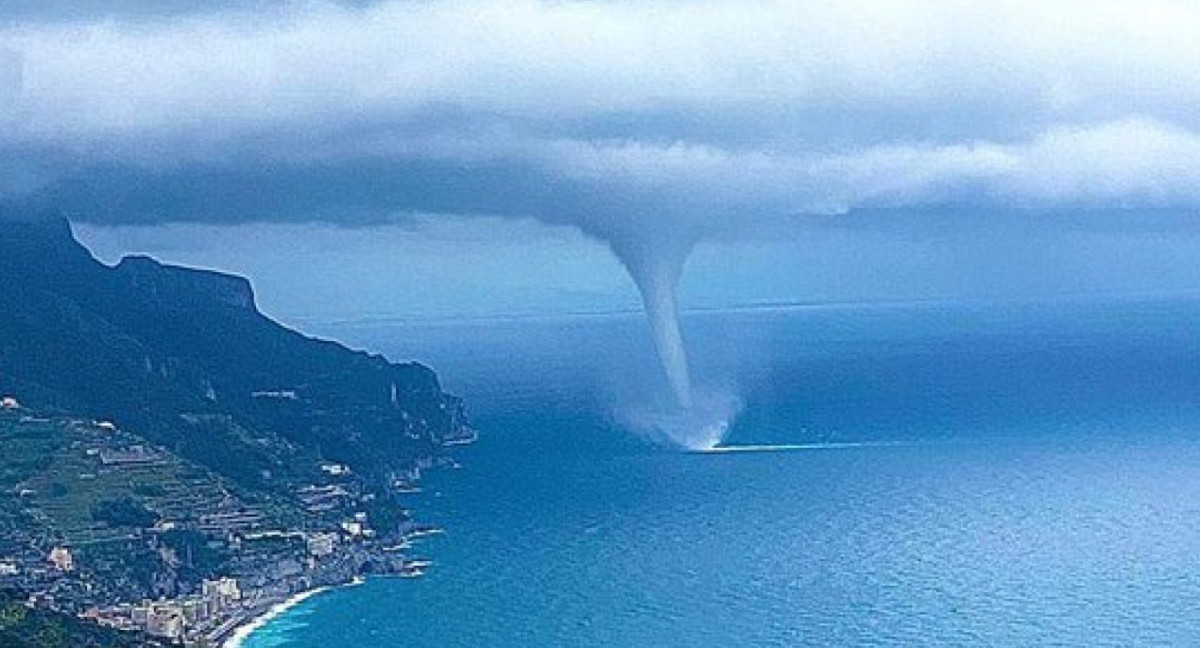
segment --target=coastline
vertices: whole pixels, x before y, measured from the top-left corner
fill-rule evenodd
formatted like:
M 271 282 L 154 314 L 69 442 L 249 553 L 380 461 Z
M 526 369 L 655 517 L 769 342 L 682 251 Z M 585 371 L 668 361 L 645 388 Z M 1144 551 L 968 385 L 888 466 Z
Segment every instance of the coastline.
M 334 589 L 359 585 L 363 583 L 363 579 L 356 579 L 351 582 L 335 586 L 322 586 L 300 592 L 258 613 L 251 614 L 237 623 L 228 637 L 219 642 L 220 648 L 242 648 L 246 640 L 257 631 L 267 626 L 273 621 L 304 602 L 316 596 Z
M 297 592 L 282 600 L 245 605 L 237 613 L 206 633 L 206 644 L 223 648 L 243 648 L 250 637 L 307 600 L 333 590 L 363 585 L 368 577 L 360 571 L 348 579 L 330 581 Z M 406 578 L 421 576 L 430 563 L 428 559 L 407 559 L 401 555 L 399 565 L 393 573 L 375 575 L 383 577 L 391 576 Z M 416 524 L 402 534 L 400 547 L 410 548 L 412 540 L 445 533 L 443 528 L 428 524 Z

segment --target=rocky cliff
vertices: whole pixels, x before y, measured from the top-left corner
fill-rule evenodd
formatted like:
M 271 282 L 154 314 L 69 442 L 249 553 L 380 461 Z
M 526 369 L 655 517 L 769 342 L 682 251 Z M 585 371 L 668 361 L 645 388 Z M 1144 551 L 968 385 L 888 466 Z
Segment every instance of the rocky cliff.
M 165 265 L 147 256 L 130 256 L 123 259 L 115 268 L 117 277 L 128 283 L 130 289 L 146 298 L 158 300 L 161 306 L 185 311 L 200 306 L 230 307 L 252 311 L 256 311 L 254 295 L 249 281 L 245 278 L 209 271 Z
M 165 265 L 146 257 L 129 257 L 113 268 L 100 263 L 72 237 L 69 224 L 60 219 L 0 222 L 0 386 L 34 405 L 118 421 L 200 463 L 249 484 L 262 487 L 300 482 L 296 466 L 315 466 L 317 459 L 340 460 L 381 478 L 415 458 L 437 451 L 443 441 L 459 434 L 466 424 L 461 400 L 442 391 L 436 374 L 419 363 L 396 363 L 331 342 L 310 338 L 270 320 L 257 310 L 251 284 L 242 277 Z

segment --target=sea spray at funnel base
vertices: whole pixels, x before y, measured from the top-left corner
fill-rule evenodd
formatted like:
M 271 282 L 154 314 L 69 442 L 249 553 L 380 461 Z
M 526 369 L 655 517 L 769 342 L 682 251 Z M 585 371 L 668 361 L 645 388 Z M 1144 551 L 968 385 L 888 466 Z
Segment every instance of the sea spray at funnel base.
M 722 443 L 744 405 L 740 399 L 728 392 L 698 389 L 693 393 L 691 406 L 687 409 L 668 412 L 652 409 L 639 409 L 635 407 L 625 407 L 617 412 L 618 422 L 624 427 L 644 435 L 657 442 L 669 443 L 693 451 L 708 451 Z
M 741 407 L 740 399 L 728 392 L 694 392 L 678 316 L 677 290 L 687 259 L 695 244 L 696 237 L 685 232 L 640 228 L 605 237 L 614 252 L 625 266 L 640 292 L 656 349 L 673 401 L 669 410 L 628 408 L 617 416 L 627 427 L 660 441 L 665 441 L 692 450 L 704 450 L 718 445 L 725 437 Z

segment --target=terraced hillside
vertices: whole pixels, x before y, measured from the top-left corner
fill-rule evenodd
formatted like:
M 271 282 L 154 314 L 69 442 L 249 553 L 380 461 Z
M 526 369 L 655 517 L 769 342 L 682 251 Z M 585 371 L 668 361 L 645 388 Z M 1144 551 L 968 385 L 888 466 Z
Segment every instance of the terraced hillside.
M 443 392 L 435 374 L 425 366 L 399 363 L 292 332 L 258 312 L 248 281 L 237 277 L 164 265 L 147 258 L 128 259 L 111 268 L 96 261 L 73 237 L 65 221 L 6 222 L 0 245 L 0 450 L 0 588 L 36 615 L 12 622 L 23 631 L 8 634 L 0 617 L 0 648 L 25 645 L 31 619 L 68 632 L 80 618 L 133 633 L 81 635 L 81 647 L 162 638 L 203 646 L 220 640 L 243 619 L 301 590 L 347 582 L 366 573 L 420 573 L 406 556 L 412 536 L 429 530 L 411 519 L 403 498 L 424 469 L 453 463 L 446 448 L 472 436 L 460 399 Z

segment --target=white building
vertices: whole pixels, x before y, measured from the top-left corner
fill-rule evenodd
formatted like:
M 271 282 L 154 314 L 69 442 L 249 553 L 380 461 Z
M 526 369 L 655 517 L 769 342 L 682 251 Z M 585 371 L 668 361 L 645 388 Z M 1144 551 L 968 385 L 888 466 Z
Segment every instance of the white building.
M 225 577 L 215 580 L 207 580 L 203 581 L 201 590 L 203 598 L 215 598 L 220 599 L 223 603 L 227 603 L 241 600 L 242 596 L 237 579 Z
M 177 639 L 183 636 L 185 628 L 185 619 L 182 609 L 177 605 L 163 603 L 159 604 L 151 604 L 145 611 L 144 627 L 147 634 L 168 639 Z
M 334 533 L 314 533 L 307 536 L 306 540 L 308 553 L 314 557 L 320 558 L 330 555 L 335 552 L 338 536 Z
M 69 548 L 60 546 L 52 549 L 48 557 L 48 561 L 54 565 L 60 571 L 65 572 L 69 572 L 73 570 L 74 566 L 72 553 Z
M 320 469 L 327 474 L 333 476 L 347 476 L 351 474 L 351 470 L 348 465 L 330 462 L 325 462 L 320 465 Z
M 341 523 L 341 527 L 344 532 L 353 537 L 360 537 L 364 535 L 365 528 L 362 522 L 354 521 L 345 521 Z

